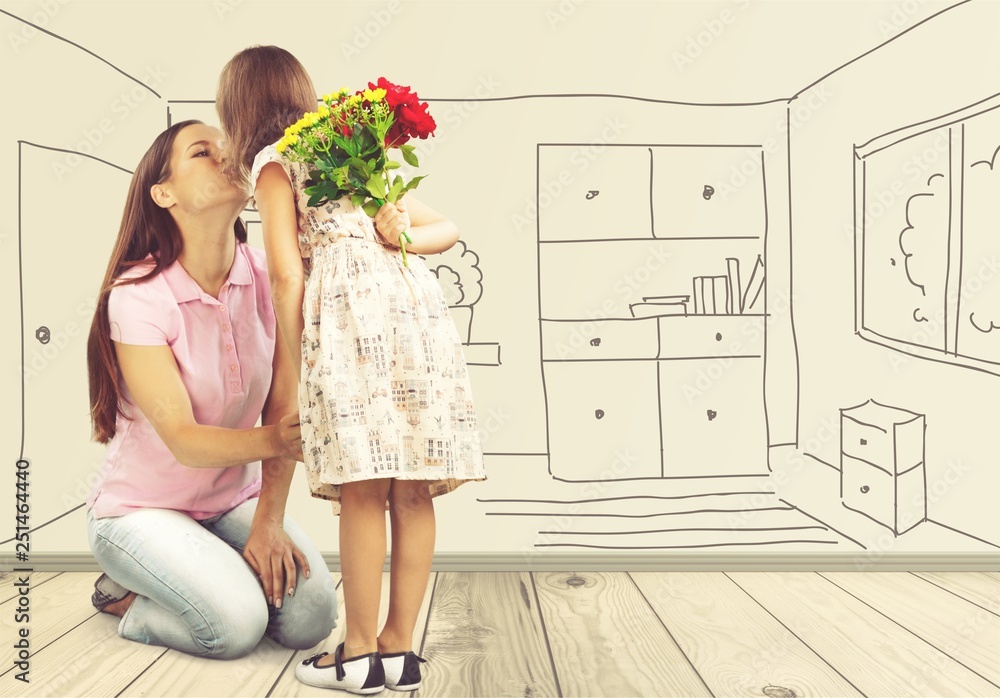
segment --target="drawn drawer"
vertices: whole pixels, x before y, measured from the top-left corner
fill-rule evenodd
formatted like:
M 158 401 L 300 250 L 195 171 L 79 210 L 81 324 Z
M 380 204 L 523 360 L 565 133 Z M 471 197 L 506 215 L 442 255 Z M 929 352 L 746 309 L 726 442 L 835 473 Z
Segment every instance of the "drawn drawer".
M 842 421 L 842 428 L 843 452 L 848 456 L 875 464 L 891 472 L 894 470 L 893 434 L 885 431 L 879 427 L 858 422 L 844 414 Z
M 894 480 L 893 476 L 869 464 L 843 454 L 841 473 L 844 506 L 865 514 L 888 527 L 894 527 Z
M 570 481 L 620 479 L 660 476 L 661 462 L 656 367 L 656 361 L 622 361 L 556 362 L 543 362 L 548 426 L 550 466 L 553 476 Z
M 656 319 L 650 318 L 634 320 L 568 321 L 542 321 L 542 359 L 547 360 L 563 360 L 572 361 L 602 359 L 656 359 L 658 347 Z
M 660 358 L 732 356 L 762 356 L 764 340 L 764 318 L 744 315 L 716 316 L 690 316 L 660 317 Z
M 650 156 L 648 147 L 628 146 L 605 148 L 599 153 L 588 147 L 570 144 L 539 145 L 537 194 L 539 239 L 544 242 L 553 241 L 651 238 L 651 214 L 648 202 L 640 193 L 648 187 Z M 516 226 L 531 229 L 527 224 L 534 217 L 527 212 L 514 221 Z
M 764 191 L 762 176 L 763 152 L 757 148 L 711 147 L 658 147 L 653 149 L 652 197 L 654 237 L 711 237 L 762 236 L 765 228 Z
M 763 404 L 763 360 L 752 358 L 725 360 L 718 359 L 659 361 L 659 387 L 664 456 L 664 472 L 666 476 L 691 476 L 760 474 L 766 472 L 766 425 Z

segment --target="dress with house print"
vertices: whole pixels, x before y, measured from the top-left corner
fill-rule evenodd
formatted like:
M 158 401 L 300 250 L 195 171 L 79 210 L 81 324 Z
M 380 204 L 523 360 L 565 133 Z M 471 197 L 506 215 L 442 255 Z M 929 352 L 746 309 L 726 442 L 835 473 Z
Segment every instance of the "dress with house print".
M 341 483 L 379 478 L 426 479 L 430 496 L 449 493 L 468 480 L 487 480 L 467 367 L 460 338 L 438 280 L 418 255 L 408 254 L 409 268 L 404 267 L 399 249 L 386 243 L 375 231 L 373 219 L 346 197 L 319 207 L 308 207 L 305 193 L 306 166 L 283 159 L 272 144 L 257 154 L 250 176 L 254 186 L 265 163 L 279 162 L 292 183 L 298 217 L 298 243 L 306 274 L 299 397 L 304 459 L 311 496 L 331 500 L 338 515 Z

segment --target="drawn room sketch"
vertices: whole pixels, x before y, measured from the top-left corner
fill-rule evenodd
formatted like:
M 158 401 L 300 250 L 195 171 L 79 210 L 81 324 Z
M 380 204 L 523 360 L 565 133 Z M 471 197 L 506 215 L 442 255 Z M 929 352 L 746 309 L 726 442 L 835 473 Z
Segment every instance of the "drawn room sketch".
M 423 258 L 443 287 L 466 352 L 491 480 L 454 498 L 441 518 L 441 551 L 529 556 L 551 550 L 596 560 L 607 554 L 799 554 L 963 551 L 995 554 L 1000 545 L 994 510 L 1000 472 L 996 435 L 1000 406 L 1000 75 L 976 68 L 956 27 L 979 31 L 998 14 L 990 2 L 956 2 L 816 75 L 811 85 L 753 99 L 704 101 L 667 99 L 654 90 L 522 91 L 512 81 L 490 98 L 427 94 L 441 129 L 420 162 L 433 176 L 421 186 L 461 221 L 461 241 L 445 253 Z M 52 554 L 86 552 L 83 500 L 98 474 L 104 448 L 89 442 L 86 341 L 94 298 L 116 234 L 131 169 L 157 133 L 184 118 L 218 123 L 204 84 L 160 86 L 102 57 L 107 46 L 85 46 L 48 31 L 32 45 L 60 68 L 35 60 L 15 77 L 19 89 L 39 83 L 84 105 L 97 94 L 145 94 L 112 128 L 103 146 L 75 146 L 108 110 L 104 96 L 92 114 L 36 127 L 13 99 L 0 106 L 17 158 L 4 164 L 18 207 L 6 214 L 18 247 L 3 269 L 18 280 L 21 317 L 10 316 L 10 355 L 19 355 L 21 380 L 4 400 L 21 451 L 44 482 L 32 496 L 36 548 Z M 934 77 L 936 89 L 923 89 L 931 63 L 970 76 L 966 84 Z M 263 247 L 260 218 L 250 207 L 244 211 L 251 246 Z M 470 176 L 469 153 L 481 153 L 485 142 L 497 156 Z M 303 47 L 303 62 L 328 67 L 319 47 Z M 60 210 L 87 211 L 67 225 L 51 216 L 56 200 Z M 314 82 L 339 88 L 341 75 L 329 67 Z M 18 28 L 29 20 L 3 9 L 0 21 Z M 14 540 L 0 535 L 5 560 Z M 465 531 L 493 530 L 472 542 Z

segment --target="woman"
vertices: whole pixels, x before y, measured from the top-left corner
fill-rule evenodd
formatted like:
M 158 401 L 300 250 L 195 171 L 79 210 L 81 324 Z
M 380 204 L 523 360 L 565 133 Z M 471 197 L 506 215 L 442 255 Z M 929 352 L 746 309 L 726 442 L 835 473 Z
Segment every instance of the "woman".
M 133 174 L 118 238 L 108 267 L 88 341 L 91 411 L 95 439 L 109 445 L 101 478 L 87 498 L 89 545 L 105 573 L 95 583 L 94 606 L 120 618 L 119 636 L 203 656 L 232 659 L 251 652 L 265 633 L 288 648 L 310 648 L 329 635 L 337 620 L 336 595 L 328 569 L 317 548 L 283 511 L 296 462 L 301 459 L 295 369 L 283 344 L 275 342 L 275 321 L 263 252 L 246 246 L 246 231 L 238 216 L 248 197 L 219 172 L 221 132 L 200 122 L 182 121 L 158 135 Z

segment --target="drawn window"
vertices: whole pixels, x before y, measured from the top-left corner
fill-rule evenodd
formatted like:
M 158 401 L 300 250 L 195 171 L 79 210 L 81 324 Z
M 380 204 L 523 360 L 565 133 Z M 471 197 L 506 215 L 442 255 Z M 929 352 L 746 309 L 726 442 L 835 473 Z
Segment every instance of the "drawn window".
M 978 105 L 948 118 L 904 128 L 855 147 L 856 331 L 862 338 L 916 356 L 971 367 L 1000 375 L 1000 136 L 1000 101 L 993 99 L 993 106 Z

